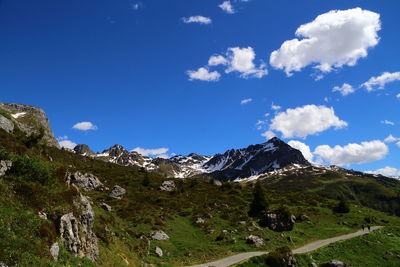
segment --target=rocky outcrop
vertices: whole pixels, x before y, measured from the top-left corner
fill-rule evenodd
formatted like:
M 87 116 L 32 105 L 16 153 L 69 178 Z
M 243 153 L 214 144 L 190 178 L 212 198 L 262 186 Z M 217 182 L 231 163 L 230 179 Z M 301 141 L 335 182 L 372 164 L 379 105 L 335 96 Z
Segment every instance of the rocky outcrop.
M 110 197 L 117 199 L 122 199 L 126 193 L 126 190 L 120 186 L 119 185 L 115 185 L 111 191 L 110 193 Z
M 1 160 L 0 163 L 0 177 L 5 175 L 7 171 L 11 169 L 12 165 L 12 162 L 8 160 Z
M 102 208 L 106 211 L 111 211 L 112 210 L 111 206 L 105 203 L 101 203 L 100 207 L 101 205 L 101 209 Z
M 160 230 L 158 231 L 152 232 L 150 235 L 151 239 L 159 241 L 168 241 L 169 239 L 169 237 L 164 231 Z
M 173 192 L 171 191 L 175 190 L 176 186 L 174 182 L 175 181 L 164 181 L 160 187 L 158 188 L 162 191 Z
M 65 248 L 74 255 L 81 257 L 86 257 L 94 261 L 96 260 L 99 254 L 99 250 L 98 245 L 96 234 L 92 231 L 95 215 L 89 200 L 86 196 L 81 195 L 79 200 L 75 201 L 75 206 L 81 211 L 77 219 L 72 212 L 61 216 L 60 227 L 61 238 Z
M 271 230 L 279 232 L 286 231 L 290 231 L 294 228 L 296 221 L 296 217 L 289 212 L 289 211 L 281 209 L 271 212 L 266 212 L 262 214 L 260 220 L 259 224 L 263 227 L 267 227 Z
M 60 249 L 58 244 L 57 242 L 53 244 L 50 249 L 50 253 L 53 259 L 53 260 L 57 262 L 58 261 L 59 253 Z
M 94 152 L 90 149 L 88 145 L 84 144 L 77 144 L 79 145 L 75 146 L 73 150 L 74 150 L 76 154 L 88 156 L 89 155 L 94 155 Z
M 37 107 L 27 105 L 17 104 L 10 104 L 0 103 L 0 109 L 4 110 L 11 115 L 12 123 L 20 130 L 28 136 L 35 135 L 43 135 L 40 141 L 42 143 L 50 146 L 59 147 L 58 141 L 54 137 L 54 135 L 49 123 L 49 121 L 44 111 Z
M 14 126 L 13 122 L 2 115 L 0 113 L 0 129 L 2 129 L 8 133 L 12 133 L 14 130 Z
M 79 172 L 71 173 L 67 172 L 66 175 L 66 180 L 67 184 L 74 184 L 80 188 L 81 188 L 86 191 L 90 191 L 95 190 L 102 191 L 104 190 L 104 186 L 97 177 L 92 174 L 88 173 L 82 174 L 84 173 Z
M 264 242 L 262 238 L 254 235 L 251 235 L 246 238 L 246 242 L 249 244 L 251 244 L 257 247 L 260 247 L 264 245 Z

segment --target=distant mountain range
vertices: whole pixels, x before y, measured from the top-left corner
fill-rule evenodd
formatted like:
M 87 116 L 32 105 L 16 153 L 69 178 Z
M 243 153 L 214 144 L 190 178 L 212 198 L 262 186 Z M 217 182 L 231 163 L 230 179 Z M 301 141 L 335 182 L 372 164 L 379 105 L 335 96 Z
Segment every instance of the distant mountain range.
M 310 166 L 311 164 L 305 159 L 300 151 L 290 146 L 278 138 L 274 137 L 267 142 L 260 144 L 248 146 L 247 148 L 229 150 L 222 154 L 217 154 L 213 156 L 204 156 L 193 153 L 186 156 L 181 155 L 177 155 L 168 159 L 146 157 L 134 151 L 129 151 L 119 145 L 115 145 L 105 150 L 101 153 L 93 153 L 87 145 L 79 145 L 74 148 L 74 151 L 79 154 L 96 158 L 126 166 L 134 166 L 141 167 L 150 171 L 157 171 L 164 174 L 169 177 L 182 178 L 201 176 L 206 176 L 225 181 L 232 181 L 251 177 L 283 168 L 289 165 Z

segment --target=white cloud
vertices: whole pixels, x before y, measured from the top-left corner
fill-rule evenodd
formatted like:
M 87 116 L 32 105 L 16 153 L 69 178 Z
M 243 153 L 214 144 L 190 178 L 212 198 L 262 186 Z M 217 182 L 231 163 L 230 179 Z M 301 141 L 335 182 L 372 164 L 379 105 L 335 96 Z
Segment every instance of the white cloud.
M 304 143 L 294 140 L 292 140 L 287 143 L 292 147 L 301 151 L 305 159 L 309 161 L 309 162 L 313 162 L 313 158 L 314 156 L 311 151 L 309 146 Z
M 366 173 L 374 174 L 378 174 L 389 177 L 399 177 L 400 175 L 400 170 L 392 167 L 386 166 L 386 167 L 373 171 L 366 171 Z
M 391 143 L 396 141 L 400 141 L 400 138 L 395 137 L 391 134 L 386 138 L 383 140 L 387 143 Z
M 253 77 L 254 78 L 261 78 L 267 74 L 266 66 L 263 62 L 257 67 L 254 62 L 256 55 L 252 47 L 242 48 L 236 47 L 228 48 L 227 55 L 229 64 L 227 70 L 226 68 L 226 73 L 234 72 L 235 71 L 241 73 L 240 77 L 245 78 Z
M 342 96 L 346 96 L 350 94 L 355 92 L 355 89 L 350 85 L 346 83 L 344 83 L 341 87 L 337 86 L 336 86 L 331 90 L 334 92 L 338 91 L 339 92 L 340 92 Z
M 235 12 L 235 11 L 230 1 L 228 0 L 226 1 L 225 1 L 221 4 L 219 6 L 223 11 L 229 14 L 234 14 Z
M 387 120 L 382 120 L 381 123 L 384 124 L 393 126 L 396 124 L 394 122 Z
M 377 77 L 372 77 L 366 82 L 361 85 L 367 89 L 367 91 L 372 91 L 380 89 L 384 89 L 385 85 L 388 83 L 400 80 L 400 72 L 391 73 L 387 72 L 384 72 L 384 73 Z
M 186 17 L 182 18 L 182 21 L 185 23 L 192 23 L 207 24 L 211 24 L 212 22 L 211 18 L 202 16 L 189 16 L 191 17 Z
M 187 75 L 189 76 L 189 80 L 193 80 L 210 81 L 217 81 L 219 80 L 221 76 L 219 72 L 215 71 L 210 72 L 207 68 L 202 67 L 195 71 L 190 71 L 192 70 L 187 71 Z
M 167 159 L 171 157 L 166 154 L 161 154 L 163 155 L 158 155 L 157 158 Z
M 267 139 L 268 140 L 276 136 L 274 132 L 272 131 L 267 131 L 261 134 L 261 135 Z
M 396 146 L 400 147 L 400 141 L 396 143 Z
M 132 9 L 137 10 L 143 7 L 143 4 L 141 2 L 137 2 L 137 3 L 132 4 Z
M 92 130 L 96 130 L 99 128 L 91 122 L 78 122 L 80 123 L 76 123 L 72 128 L 78 130 L 85 131 Z
M 320 156 L 324 160 L 331 164 L 340 166 L 354 164 L 359 164 L 371 162 L 379 160 L 385 157 L 389 151 L 388 145 L 379 140 L 376 140 L 368 142 L 363 142 L 360 144 L 352 143 L 345 146 L 341 146 L 337 145 L 335 147 L 331 147 L 328 145 L 323 145 L 319 146 L 315 149 L 314 154 Z
M 326 130 L 332 127 L 339 129 L 348 125 L 347 122 L 340 120 L 335 114 L 333 108 L 329 108 L 325 106 L 307 105 L 306 106 L 289 109 L 283 112 L 278 113 L 271 121 L 270 130 L 275 130 L 281 132 L 284 138 L 288 138 L 297 137 L 304 138 L 309 135 L 318 133 Z
M 315 20 L 309 23 L 301 25 L 296 31 L 297 38 L 285 41 L 278 50 L 272 52 L 270 58 L 270 64 L 277 69 L 283 69 L 289 77 L 293 71 L 301 71 L 301 69 L 309 65 L 315 64 L 315 67 L 324 73 L 329 72 L 336 68 L 339 68 L 345 65 L 354 66 L 360 58 L 365 58 L 368 54 L 367 49 L 375 46 L 379 43 L 379 38 L 377 32 L 381 29 L 380 16 L 379 14 L 359 8 L 344 10 L 333 10 L 318 16 Z
M 252 100 L 252 98 L 249 98 L 241 100 L 240 104 L 243 105 L 251 102 Z
M 68 136 L 60 136 L 62 137 L 58 137 L 57 139 L 59 143 L 60 147 L 70 149 L 72 150 L 73 149 L 77 146 L 77 144 L 69 140 L 68 141 Z
M 277 105 L 274 105 L 274 103 L 271 104 L 271 109 L 275 111 L 277 111 L 281 109 L 281 106 Z
M 400 99 L 400 93 L 396 95 L 396 98 Z
M 151 149 L 147 149 L 139 147 L 138 147 L 131 151 L 139 152 L 138 153 L 144 156 L 160 156 L 167 153 L 170 150 L 167 148 L 163 148 Z
M 228 64 L 228 60 L 224 57 L 220 55 L 214 55 L 210 57 L 208 63 L 209 67 L 210 66 L 227 65 Z

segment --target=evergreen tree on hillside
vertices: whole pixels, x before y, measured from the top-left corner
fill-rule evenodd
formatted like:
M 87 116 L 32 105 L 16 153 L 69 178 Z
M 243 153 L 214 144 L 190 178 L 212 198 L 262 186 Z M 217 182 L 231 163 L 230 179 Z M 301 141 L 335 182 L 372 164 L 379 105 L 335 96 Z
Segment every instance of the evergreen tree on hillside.
M 341 197 L 339 203 L 334 209 L 335 212 L 340 213 L 348 213 L 350 212 L 350 208 L 348 203 L 346 199 L 343 197 Z
M 255 217 L 259 216 L 261 212 L 265 211 L 269 206 L 269 204 L 266 198 L 265 190 L 264 189 L 260 183 L 256 183 L 253 193 L 253 199 L 250 205 L 250 209 L 248 213 L 249 217 Z

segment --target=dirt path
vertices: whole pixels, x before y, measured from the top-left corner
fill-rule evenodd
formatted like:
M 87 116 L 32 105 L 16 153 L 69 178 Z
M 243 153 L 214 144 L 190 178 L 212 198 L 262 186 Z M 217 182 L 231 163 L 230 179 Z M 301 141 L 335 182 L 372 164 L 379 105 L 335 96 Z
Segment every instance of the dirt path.
M 369 230 L 360 230 L 360 231 L 353 233 L 339 236 L 323 240 L 316 241 L 303 246 L 292 251 L 294 254 L 298 254 L 305 253 L 315 250 L 328 245 L 335 242 L 348 239 L 359 236 L 369 233 Z M 269 253 L 260 251 L 258 252 L 253 252 L 243 253 L 227 257 L 216 261 L 198 265 L 190 266 L 193 267 L 227 267 L 232 265 L 246 260 L 252 257 L 266 254 Z M 371 227 L 371 231 L 377 230 L 383 226 L 375 226 Z

